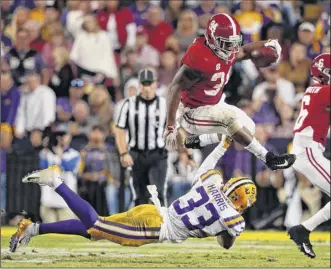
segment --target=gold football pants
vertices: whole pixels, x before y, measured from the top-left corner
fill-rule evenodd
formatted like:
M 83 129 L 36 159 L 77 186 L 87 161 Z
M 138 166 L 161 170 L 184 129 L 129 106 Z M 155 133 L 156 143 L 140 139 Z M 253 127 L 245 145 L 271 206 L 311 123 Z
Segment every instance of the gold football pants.
M 137 206 L 123 213 L 114 214 L 114 215 L 106 217 L 100 217 L 91 228 L 87 231 L 91 236 L 91 240 L 99 240 L 106 239 L 124 246 L 140 246 L 146 244 L 159 242 L 160 229 L 163 219 L 155 206 L 151 204 Z

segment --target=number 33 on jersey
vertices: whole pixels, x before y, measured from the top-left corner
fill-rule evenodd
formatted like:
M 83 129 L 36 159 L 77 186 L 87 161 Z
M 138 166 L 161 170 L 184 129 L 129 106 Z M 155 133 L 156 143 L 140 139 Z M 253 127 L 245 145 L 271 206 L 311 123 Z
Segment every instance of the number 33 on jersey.
M 237 209 L 236 202 L 239 208 L 245 209 L 254 203 L 256 199 L 256 188 L 254 184 L 250 179 L 240 178 L 233 178 L 223 187 L 227 194 L 221 191 L 222 185 L 222 178 L 218 172 L 214 170 L 210 170 L 205 174 L 200 177 L 200 179 L 187 194 L 174 201 L 170 208 L 170 214 L 175 218 L 185 227 L 181 228 L 186 231 L 186 235 L 192 237 L 203 237 L 214 236 L 225 230 L 232 236 L 238 236 L 245 229 L 245 223 L 240 211 L 235 209 Z M 228 196 L 233 202 L 229 201 Z

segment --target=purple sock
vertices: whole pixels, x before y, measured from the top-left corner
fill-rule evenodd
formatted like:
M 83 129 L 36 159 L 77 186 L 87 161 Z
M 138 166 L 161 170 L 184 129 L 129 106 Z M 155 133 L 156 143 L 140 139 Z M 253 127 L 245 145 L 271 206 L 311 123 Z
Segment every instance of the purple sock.
M 90 238 L 90 235 L 88 234 L 84 225 L 80 220 L 70 219 L 72 220 L 68 220 L 51 223 L 43 223 L 39 224 L 39 235 L 53 233 L 61 234 L 65 234 L 78 235 L 82 236 L 86 238 Z
M 65 201 L 69 207 L 73 212 L 80 220 L 83 224 L 85 226 L 86 230 L 92 227 L 98 218 L 99 217 L 97 213 L 92 206 L 69 188 L 66 184 L 62 183 L 62 184 L 58 186 L 55 190 Z

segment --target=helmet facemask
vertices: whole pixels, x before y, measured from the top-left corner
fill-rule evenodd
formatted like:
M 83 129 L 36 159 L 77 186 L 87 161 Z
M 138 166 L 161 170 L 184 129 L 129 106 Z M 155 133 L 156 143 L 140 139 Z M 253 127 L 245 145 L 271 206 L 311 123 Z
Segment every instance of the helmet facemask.
M 236 35 L 238 36 L 231 36 L 228 38 L 218 37 L 214 37 L 214 45 L 209 44 L 207 40 L 207 42 L 209 46 L 214 52 L 217 56 L 226 61 L 228 61 L 232 62 L 236 57 L 240 49 L 242 40 L 242 36 L 240 35 Z

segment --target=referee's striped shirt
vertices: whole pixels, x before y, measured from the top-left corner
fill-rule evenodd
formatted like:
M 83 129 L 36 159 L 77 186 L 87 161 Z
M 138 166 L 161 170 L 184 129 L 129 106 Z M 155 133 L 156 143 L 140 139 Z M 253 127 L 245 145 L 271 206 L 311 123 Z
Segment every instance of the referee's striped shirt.
M 133 96 L 128 98 L 127 98 L 123 104 L 118 118 L 117 127 L 124 129 L 128 129 L 129 133 L 129 147 L 133 150 L 153 150 L 159 148 L 164 148 L 165 144 L 163 137 L 166 123 L 167 108 L 166 99 L 157 95 L 153 100 L 146 100 L 139 96 Z

